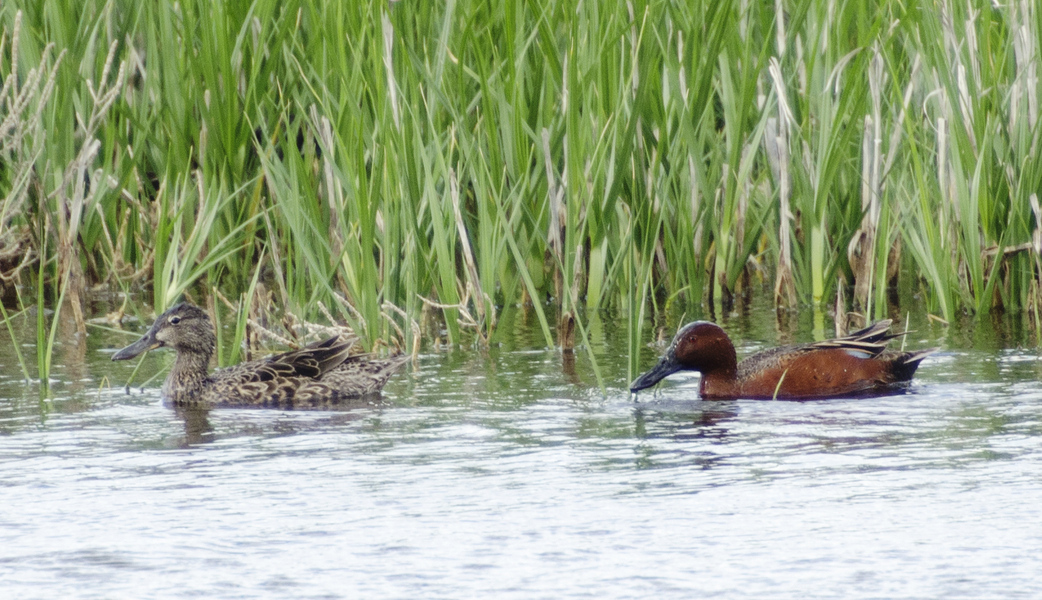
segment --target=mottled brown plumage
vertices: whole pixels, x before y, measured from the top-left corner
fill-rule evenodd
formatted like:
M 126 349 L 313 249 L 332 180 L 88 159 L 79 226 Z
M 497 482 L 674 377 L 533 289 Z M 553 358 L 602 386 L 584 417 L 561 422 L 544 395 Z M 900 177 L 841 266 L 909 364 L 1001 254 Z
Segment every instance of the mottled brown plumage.
M 348 355 L 354 340 L 333 337 L 298 350 L 236 365 L 208 374 L 208 366 L 217 342 L 209 316 L 200 308 L 187 304 L 178 304 L 161 315 L 141 339 L 116 353 L 112 360 L 125 360 L 159 347 L 172 347 L 177 353 L 175 363 L 163 386 L 164 401 L 177 406 L 278 408 L 283 409 L 331 409 L 360 397 L 378 394 L 390 376 L 407 361 L 407 357 L 399 356 L 386 359 L 374 359 L 366 355 Z

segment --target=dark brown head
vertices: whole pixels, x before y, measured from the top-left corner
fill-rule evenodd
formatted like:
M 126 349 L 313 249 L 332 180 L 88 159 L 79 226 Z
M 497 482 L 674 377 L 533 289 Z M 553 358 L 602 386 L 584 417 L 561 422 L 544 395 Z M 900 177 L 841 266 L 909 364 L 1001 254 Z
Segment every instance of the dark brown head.
M 667 376 L 681 370 L 695 370 L 705 375 L 715 373 L 732 378 L 736 375 L 737 365 L 735 349 L 727 334 L 716 324 L 704 321 L 697 321 L 684 326 L 676 335 L 668 350 L 656 366 L 633 381 L 630 387 L 631 392 L 636 392 L 654 385 Z
M 181 353 L 203 355 L 208 359 L 212 354 L 217 343 L 213 327 L 207 313 L 198 307 L 182 303 L 171 308 L 157 318 L 154 324 L 142 338 L 113 355 L 112 360 L 124 360 L 133 358 L 145 352 L 162 347 L 170 347 Z

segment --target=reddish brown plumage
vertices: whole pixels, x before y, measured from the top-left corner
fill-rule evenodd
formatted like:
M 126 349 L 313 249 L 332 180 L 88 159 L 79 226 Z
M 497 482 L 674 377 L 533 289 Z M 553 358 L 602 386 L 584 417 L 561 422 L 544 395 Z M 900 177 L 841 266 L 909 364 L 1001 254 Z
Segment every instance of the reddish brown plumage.
M 781 347 L 758 353 L 737 364 L 734 346 L 724 331 L 712 322 L 694 322 L 682 328 L 660 362 L 652 369 L 635 380 L 630 386 L 633 392 L 649 387 L 677 370 L 693 370 L 702 373 L 700 392 L 703 398 L 712 399 L 812 399 L 880 393 L 911 379 L 921 360 L 934 351 L 900 352 L 885 349 L 887 342 L 898 335 L 888 333 L 891 321 L 885 320 L 845 337 L 807 344 Z

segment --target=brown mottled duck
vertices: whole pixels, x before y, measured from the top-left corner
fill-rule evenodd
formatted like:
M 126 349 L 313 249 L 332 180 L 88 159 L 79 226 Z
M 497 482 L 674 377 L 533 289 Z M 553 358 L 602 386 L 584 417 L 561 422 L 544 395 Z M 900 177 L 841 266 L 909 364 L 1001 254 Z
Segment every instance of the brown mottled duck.
M 407 361 L 407 355 L 375 360 L 367 355 L 348 355 L 352 342 L 336 336 L 292 351 L 218 370 L 209 375 L 208 366 L 216 345 L 215 333 L 208 315 L 198 307 L 183 303 L 171 308 L 161 315 L 142 338 L 113 355 L 112 360 L 126 360 L 156 348 L 172 347 L 177 353 L 174 365 L 163 386 L 162 395 L 167 404 L 184 407 L 245 407 L 291 409 L 320 409 L 335 408 L 352 400 L 379 393 L 390 376 Z

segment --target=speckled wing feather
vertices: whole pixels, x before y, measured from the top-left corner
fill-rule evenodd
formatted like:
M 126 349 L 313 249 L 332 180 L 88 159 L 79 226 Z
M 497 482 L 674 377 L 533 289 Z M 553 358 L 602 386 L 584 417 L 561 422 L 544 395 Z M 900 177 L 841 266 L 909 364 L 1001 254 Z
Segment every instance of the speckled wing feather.
M 212 375 L 204 400 L 217 406 L 241 406 L 299 408 L 334 407 L 352 399 L 379 392 L 390 376 L 407 361 L 407 357 L 394 357 L 389 359 L 375 360 L 366 355 L 348 355 L 354 341 L 334 337 L 301 349 L 238 365 L 217 371 Z
M 350 356 L 338 366 L 322 375 L 318 380 L 322 383 L 349 393 L 360 395 L 372 393 L 381 389 L 392 374 L 408 361 L 409 357 L 402 355 L 385 359 L 375 359 L 367 355 L 359 355 Z
M 337 366 L 347 359 L 350 348 L 353 344 L 353 340 L 332 337 L 297 350 L 271 356 L 261 359 L 243 363 L 215 371 L 211 377 L 215 385 L 241 385 L 246 383 L 269 381 L 280 379 L 306 378 L 312 379 Z

